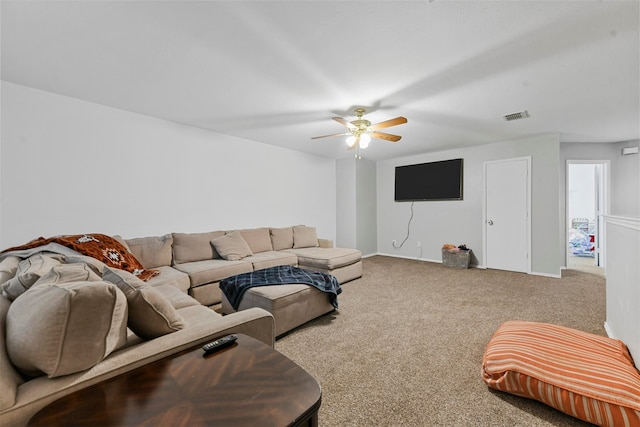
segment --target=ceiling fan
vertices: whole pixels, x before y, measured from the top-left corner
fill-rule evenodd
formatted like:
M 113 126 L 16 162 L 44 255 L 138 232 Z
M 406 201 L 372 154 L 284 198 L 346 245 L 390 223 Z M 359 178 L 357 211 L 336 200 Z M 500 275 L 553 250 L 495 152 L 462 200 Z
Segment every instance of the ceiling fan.
M 377 131 L 381 129 L 407 123 L 407 119 L 402 116 L 374 124 L 363 118 L 365 112 L 365 108 L 356 108 L 354 111 L 357 119 L 350 122 L 341 117 L 333 117 L 332 119 L 349 128 L 347 132 L 333 134 L 314 137 L 310 139 L 315 139 L 340 136 L 347 136 L 346 141 L 349 149 L 363 149 L 367 148 L 372 138 L 377 138 L 392 142 L 396 142 L 400 140 L 401 136 Z

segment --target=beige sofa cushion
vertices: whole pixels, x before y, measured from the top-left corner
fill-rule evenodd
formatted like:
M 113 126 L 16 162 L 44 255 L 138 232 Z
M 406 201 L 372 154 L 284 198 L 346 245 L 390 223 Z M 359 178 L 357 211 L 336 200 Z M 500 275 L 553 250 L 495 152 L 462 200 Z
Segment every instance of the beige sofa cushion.
M 196 305 L 200 305 L 198 301 L 193 298 L 186 293 L 181 291 L 173 286 L 168 284 L 165 284 L 153 287 L 162 294 L 171 304 L 176 310 L 186 307 Z
M 53 266 L 60 265 L 60 261 L 56 257 L 47 255 L 43 253 L 37 253 L 21 261 L 18 265 L 15 277 L 9 280 L 2 285 L 3 294 L 10 300 L 15 300 L 26 291 L 42 276 L 50 271 Z
M 7 314 L 6 335 L 7 352 L 13 364 L 26 376 L 35 376 L 45 373 L 51 378 L 82 371 L 91 368 L 115 350 L 126 345 L 127 302 L 124 295 L 115 285 L 102 281 L 41 285 L 31 288 L 12 303 Z
M 239 230 L 241 235 L 246 242 L 250 249 L 253 254 L 262 252 L 273 251 L 273 248 L 270 236 L 270 232 L 269 228 L 258 228 L 254 229 Z
M 156 267 L 160 274 L 145 282 L 154 287 L 161 285 L 169 285 L 174 287 L 185 293 L 187 293 L 191 285 L 189 277 L 187 274 L 173 267 L 167 266 Z
M 126 240 L 126 244 L 130 251 L 140 262 L 145 268 L 151 269 L 163 266 L 170 266 L 172 259 L 172 248 L 173 238 L 171 234 L 161 236 L 137 238 Z
M 293 227 L 287 227 L 285 228 L 274 228 L 270 229 L 270 236 L 273 248 L 273 250 L 277 251 L 285 249 L 289 249 L 293 248 Z
M 212 239 L 225 235 L 224 230 L 204 233 L 172 233 L 173 241 L 173 264 L 181 264 L 189 262 L 197 261 L 220 258 L 210 242 Z
M 315 227 L 299 226 L 293 226 L 293 248 L 300 248 L 315 247 L 319 246 L 317 234 Z
M 100 281 L 101 279 L 92 269 L 89 265 L 80 263 L 74 263 L 70 264 L 62 264 L 53 266 L 50 270 L 36 281 L 33 285 L 34 286 L 45 284 L 58 284 L 74 282 L 96 281 Z
M 361 251 L 356 249 L 344 248 L 321 248 L 309 248 L 293 249 L 285 251 L 295 254 L 298 258 L 298 264 L 300 268 L 312 267 L 312 269 L 331 270 L 353 264 L 360 261 L 362 257 Z
M 298 260 L 296 254 L 280 251 L 270 251 L 268 252 L 264 252 L 252 255 L 243 259 L 244 261 L 251 262 L 253 266 L 253 270 L 259 270 L 276 266 L 287 265 L 298 266 Z
M 210 283 L 217 282 L 229 276 L 245 273 L 253 271 L 253 265 L 245 260 L 237 261 L 228 261 L 220 259 L 213 259 L 176 265 L 175 268 L 188 274 L 190 279 L 193 293 L 193 288 L 199 286 Z
M 144 339 L 151 339 L 174 332 L 187 327 L 185 320 L 180 316 L 167 298 L 158 291 L 129 272 L 105 267 L 103 274 L 103 280 L 113 283 L 125 294 L 129 309 L 128 318 L 128 326 L 134 333 Z
M 240 232 L 234 231 L 213 239 L 212 238 L 211 243 L 217 252 L 223 259 L 231 261 L 237 261 L 253 254 L 247 243 L 242 236 Z

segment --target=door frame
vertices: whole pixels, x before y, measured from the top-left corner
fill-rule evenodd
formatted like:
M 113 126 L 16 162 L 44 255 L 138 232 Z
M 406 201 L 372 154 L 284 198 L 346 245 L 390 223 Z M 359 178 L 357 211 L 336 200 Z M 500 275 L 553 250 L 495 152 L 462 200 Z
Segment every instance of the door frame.
M 483 225 L 482 229 L 483 249 L 483 268 L 487 268 L 487 257 L 488 259 L 487 245 L 487 165 L 494 164 L 519 161 L 526 161 L 527 168 L 526 197 L 526 246 L 527 253 L 526 274 L 531 274 L 531 209 L 531 178 L 532 174 L 531 165 L 531 156 L 511 158 L 483 162 L 483 210 L 482 219 Z
M 596 250 L 599 252 L 596 255 L 596 265 L 602 268 L 606 268 L 606 251 L 604 235 L 604 215 L 608 215 L 610 211 L 610 196 L 611 192 L 610 181 L 611 160 L 566 160 L 565 167 L 565 214 L 564 223 L 565 231 L 564 252 L 565 268 L 567 268 L 569 261 L 569 250 L 568 246 L 569 240 L 569 232 L 570 226 L 568 225 L 570 221 L 569 214 L 569 169 L 570 165 L 582 164 L 601 165 L 603 170 L 602 183 L 602 194 L 599 195 L 602 199 L 603 210 L 599 213 L 596 208 L 596 225 L 598 232 L 595 237 L 596 241 Z M 595 194 L 597 199 L 599 194 Z M 598 204 L 598 199 L 595 203 Z

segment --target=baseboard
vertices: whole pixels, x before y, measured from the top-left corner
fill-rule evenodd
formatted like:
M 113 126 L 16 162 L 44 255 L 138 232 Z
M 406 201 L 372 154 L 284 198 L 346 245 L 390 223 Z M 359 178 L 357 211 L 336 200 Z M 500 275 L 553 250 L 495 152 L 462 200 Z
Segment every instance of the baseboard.
M 604 328 L 606 332 L 608 337 L 616 339 L 616 337 L 609 325 L 605 320 L 604 324 Z
M 442 260 L 434 260 L 423 258 L 417 257 L 413 257 L 405 256 L 394 254 L 380 253 L 380 252 L 375 255 L 377 255 L 390 257 L 397 258 L 406 259 L 420 261 L 438 263 L 442 263 Z
M 438 263 L 442 264 L 442 259 L 432 259 L 411 257 L 393 254 L 378 252 L 377 253 L 368 255 L 366 257 L 376 256 L 377 255 L 382 256 L 386 256 L 396 258 L 407 259 L 419 261 Z M 562 278 L 561 274 L 554 274 L 538 272 L 530 272 L 526 274 L 537 276 L 555 278 Z M 485 265 L 470 265 L 469 268 L 486 269 Z M 362 257 L 365 258 L 365 256 Z
M 530 272 L 526 274 L 537 276 L 555 278 L 560 278 L 562 277 L 561 274 L 542 273 L 540 272 Z
M 394 254 L 380 253 L 376 253 L 375 255 L 392 257 L 395 258 L 407 259 L 411 260 L 436 263 L 442 264 L 442 260 L 440 259 L 433 259 L 421 258 L 411 257 Z M 479 265 L 469 265 L 469 268 L 487 269 L 483 266 Z
M 372 257 L 380 254 L 377 253 L 374 253 L 370 254 L 362 255 L 362 259 L 363 259 L 367 258 Z

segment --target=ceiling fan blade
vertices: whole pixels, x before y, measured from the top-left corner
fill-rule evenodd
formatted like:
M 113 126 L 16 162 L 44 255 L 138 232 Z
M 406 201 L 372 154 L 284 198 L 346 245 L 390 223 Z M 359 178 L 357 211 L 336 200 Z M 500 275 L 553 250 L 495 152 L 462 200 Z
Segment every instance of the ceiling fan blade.
M 352 124 L 352 123 L 341 117 L 333 117 L 332 119 L 349 128 L 350 129 L 355 129 L 356 127 L 356 126 Z
M 326 135 L 313 137 L 310 139 L 317 139 L 329 137 L 346 136 L 351 135 L 350 131 L 345 133 L 339 133 Z
M 400 140 L 401 136 L 380 132 L 372 132 L 370 137 L 386 140 L 392 142 L 396 142 Z
M 407 123 L 407 119 L 404 117 L 400 116 L 393 119 L 388 120 L 374 124 L 370 126 L 370 129 L 375 130 L 385 128 L 402 124 Z

